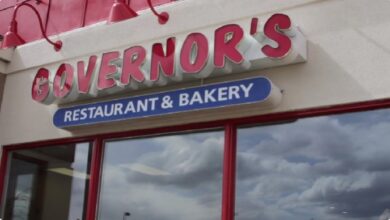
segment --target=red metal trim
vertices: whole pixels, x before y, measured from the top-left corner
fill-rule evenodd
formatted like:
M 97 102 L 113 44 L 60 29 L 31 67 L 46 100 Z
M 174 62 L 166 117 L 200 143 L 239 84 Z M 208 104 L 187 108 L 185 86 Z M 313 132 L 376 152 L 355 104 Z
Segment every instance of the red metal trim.
M 97 138 L 94 143 L 92 157 L 90 175 L 89 189 L 87 203 L 87 212 L 86 219 L 88 220 L 92 220 L 96 219 L 96 213 L 98 201 L 99 187 L 100 174 L 103 150 L 103 139 L 99 138 Z
M 222 200 L 222 213 L 221 220 L 234 220 L 235 206 L 235 193 L 236 171 L 236 167 L 237 133 L 237 129 L 235 125 L 231 124 L 227 124 L 225 127 L 225 137 L 224 152 L 223 173 L 223 177 Z
M 39 22 L 39 26 L 42 34 L 46 41 L 54 46 L 55 51 L 59 51 L 62 47 L 62 41 L 59 40 L 55 42 L 49 39 L 44 28 L 43 22 L 41 17 L 37 9 L 30 4 L 26 2 L 22 2 L 24 3 L 18 4 L 16 5 L 13 13 L 11 25 L 14 24 L 15 26 L 15 33 L 16 31 L 16 16 L 18 11 L 22 6 L 26 6 L 32 10 L 35 14 Z M 13 22 L 15 23 L 12 23 Z
M 97 136 L 104 139 L 109 139 L 127 137 L 142 136 L 163 133 L 204 129 L 220 127 L 224 126 L 229 123 L 237 125 L 244 125 L 277 122 L 287 120 L 292 120 L 309 117 L 327 115 L 345 113 L 360 111 L 373 110 L 388 107 L 390 107 L 390 99 L 383 99 L 379 100 L 369 101 L 363 102 L 330 106 L 325 106 L 314 108 L 278 113 L 274 113 L 256 116 L 247 117 L 212 121 L 172 126 L 130 131 L 108 133 L 97 135 Z
M 49 18 L 50 20 L 51 5 L 52 4 L 51 0 L 49 0 L 46 14 L 45 27 L 44 33 L 45 32 L 47 32 L 48 28 Z
M 7 9 L 12 9 L 16 6 L 14 5 L 20 4 L 25 2 L 29 2 L 34 0 L 25 0 L 20 3 L 17 2 L 14 4 L 0 9 L 0 11 L 9 10 Z
M 268 123 L 289 120 L 311 117 L 318 116 L 332 115 L 337 114 L 350 113 L 360 111 L 365 111 L 386 108 L 390 108 L 390 99 L 381 99 L 379 100 L 375 100 L 360 102 L 345 104 L 336 105 L 328 106 L 324 106 L 293 111 L 278 113 L 274 113 L 263 115 L 250 117 L 246 117 L 241 119 L 234 119 L 229 122 L 232 122 L 241 125 L 259 123 Z
M 4 203 L 3 202 L 3 195 L 5 184 L 6 177 L 7 171 L 8 155 L 9 151 L 3 148 L 2 151 L 1 159 L 0 164 L 0 204 Z
M 82 23 L 81 27 L 85 27 L 86 19 L 87 9 L 89 4 L 89 0 L 85 0 L 84 8 L 83 12 Z
M 78 137 L 57 139 L 42 141 L 33 142 L 27 143 L 15 144 L 3 146 L 3 150 L 11 151 L 23 149 L 30 149 L 43 147 L 59 145 L 60 144 L 68 144 L 84 142 L 93 142 L 96 137 L 97 136 L 90 136 L 86 137 Z
M 158 20 L 160 24 L 165 24 L 169 19 L 169 14 L 166 12 L 164 12 L 158 13 L 155 9 L 151 1 L 152 0 L 147 0 L 148 5 L 152 12 L 157 18 L 158 16 Z

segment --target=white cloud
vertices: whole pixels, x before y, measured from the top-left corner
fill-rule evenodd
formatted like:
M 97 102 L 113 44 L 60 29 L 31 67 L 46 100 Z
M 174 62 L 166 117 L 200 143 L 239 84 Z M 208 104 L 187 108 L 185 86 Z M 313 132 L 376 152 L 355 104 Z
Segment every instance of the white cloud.
M 131 219 L 166 220 L 178 219 L 195 220 L 205 220 L 220 219 L 222 175 L 223 137 L 222 132 L 212 133 L 171 136 L 140 140 L 128 140 L 106 149 L 116 151 L 116 155 L 106 154 L 104 162 L 103 179 L 100 196 L 100 219 L 122 219 L 124 212 L 131 212 Z M 139 154 L 126 161 L 122 158 L 119 165 L 115 161 L 119 151 L 124 158 L 128 154 L 129 148 L 142 148 L 142 150 L 131 149 Z M 157 169 L 167 175 L 149 175 L 152 167 L 155 174 Z M 147 167 L 148 172 L 139 172 L 141 166 L 143 171 Z M 136 170 L 129 168 L 133 167 L 137 163 Z
M 239 131 L 237 200 L 237 208 L 241 217 L 236 220 L 253 220 L 257 219 L 272 220 L 286 219 L 293 220 L 311 219 L 344 220 L 378 220 L 383 211 L 390 207 L 390 191 L 387 187 L 390 183 L 390 161 L 388 157 L 390 153 L 390 135 L 386 134 L 390 131 L 389 110 L 381 110 L 354 114 L 304 119 L 288 124 L 274 125 L 247 129 Z M 247 206 L 243 201 L 250 201 Z

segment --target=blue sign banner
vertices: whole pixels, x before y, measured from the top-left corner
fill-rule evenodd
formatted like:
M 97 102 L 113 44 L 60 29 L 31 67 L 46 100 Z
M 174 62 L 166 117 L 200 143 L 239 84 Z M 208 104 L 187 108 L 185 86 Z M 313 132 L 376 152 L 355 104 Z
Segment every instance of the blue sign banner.
M 191 111 L 231 106 L 236 105 L 263 102 L 271 95 L 272 83 L 266 78 L 262 77 L 254 78 L 208 85 L 165 92 L 160 93 L 120 99 L 96 103 L 81 105 L 57 110 L 54 116 L 53 121 L 55 126 L 60 128 L 109 122 L 168 114 Z

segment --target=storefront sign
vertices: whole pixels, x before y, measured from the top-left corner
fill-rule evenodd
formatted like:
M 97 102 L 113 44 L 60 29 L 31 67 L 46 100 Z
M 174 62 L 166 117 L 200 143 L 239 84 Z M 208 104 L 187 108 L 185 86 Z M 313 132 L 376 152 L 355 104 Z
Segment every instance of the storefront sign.
M 179 90 L 135 97 L 121 99 L 60 109 L 55 114 L 53 119 L 55 126 L 62 128 L 83 125 L 124 120 L 145 117 L 169 114 L 183 112 L 233 106 L 233 105 L 255 103 L 264 103 L 264 107 L 268 104 L 274 104 L 280 101 L 281 97 L 280 90 L 273 85 L 267 78 L 261 77 L 249 79 L 209 85 Z
M 97 97 L 103 95 L 125 92 L 155 85 L 161 86 L 171 83 L 246 71 L 302 62 L 306 60 L 306 41 L 301 32 L 293 26 L 289 17 L 283 14 L 275 14 L 263 22 L 256 18 L 243 20 L 236 23 L 206 29 L 202 31 L 179 35 L 174 37 L 169 37 L 164 45 L 159 42 L 143 45 L 136 45 L 120 50 L 110 51 L 73 61 L 66 62 L 54 65 L 54 69 L 40 67 L 33 81 L 32 90 L 32 97 L 35 101 L 46 104 L 71 102 L 77 100 Z

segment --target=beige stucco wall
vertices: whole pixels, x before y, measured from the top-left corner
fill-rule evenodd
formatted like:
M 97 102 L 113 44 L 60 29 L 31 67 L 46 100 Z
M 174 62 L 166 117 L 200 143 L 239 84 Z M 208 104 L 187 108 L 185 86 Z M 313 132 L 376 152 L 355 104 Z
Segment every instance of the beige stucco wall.
M 287 111 L 386 98 L 390 97 L 390 12 L 390 0 L 289 0 L 285 1 L 261 0 L 189 0 L 174 3 L 159 9 L 170 11 L 171 21 L 163 26 L 158 25 L 155 18 L 147 11 L 134 19 L 112 25 L 101 24 L 64 34 L 58 37 L 64 42 L 64 49 L 57 53 L 45 42 L 40 41 L 19 47 L 15 50 L 12 60 L 7 69 L 8 74 L 4 94 L 2 110 L 0 116 L 0 145 L 108 132 L 139 129 L 220 119 Z M 308 61 L 304 63 L 275 68 L 229 75 L 223 77 L 205 80 L 204 83 L 262 75 L 267 77 L 280 88 L 284 90 L 283 101 L 277 108 L 261 110 L 255 106 L 247 108 L 237 108 L 166 116 L 135 120 L 120 124 L 103 126 L 87 127 L 70 131 L 55 128 L 52 124 L 52 117 L 57 105 L 46 106 L 32 101 L 30 96 L 32 79 L 40 66 L 48 66 L 52 63 L 84 56 L 95 53 L 142 43 L 159 39 L 163 40 L 168 36 L 195 31 L 201 28 L 233 22 L 242 18 L 257 16 L 261 19 L 277 12 L 288 14 L 305 35 L 308 42 Z M 187 84 L 173 86 L 165 89 L 201 84 L 200 80 Z M 163 88 L 155 88 L 148 91 L 159 91 Z

